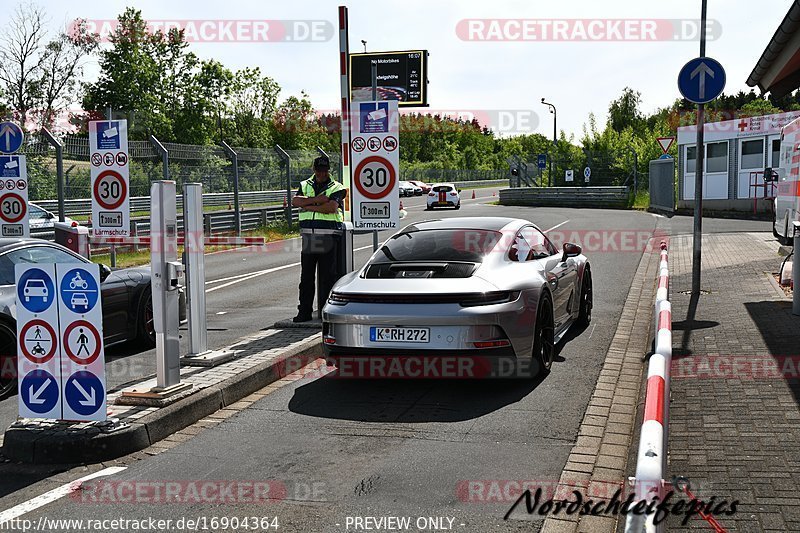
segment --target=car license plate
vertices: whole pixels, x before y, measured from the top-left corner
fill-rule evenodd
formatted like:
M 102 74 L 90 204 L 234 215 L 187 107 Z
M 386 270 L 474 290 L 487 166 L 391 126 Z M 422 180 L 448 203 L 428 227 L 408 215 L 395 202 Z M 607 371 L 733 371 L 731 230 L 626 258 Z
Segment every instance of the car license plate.
M 392 327 L 370 327 L 370 341 L 375 342 L 394 342 L 417 343 L 429 343 L 429 328 L 414 328 Z

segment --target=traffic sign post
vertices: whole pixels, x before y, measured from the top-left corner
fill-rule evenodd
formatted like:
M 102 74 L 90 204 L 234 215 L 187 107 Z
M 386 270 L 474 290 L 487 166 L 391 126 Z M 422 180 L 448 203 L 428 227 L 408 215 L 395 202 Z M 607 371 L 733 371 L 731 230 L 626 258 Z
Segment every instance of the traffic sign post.
M 62 414 L 61 396 L 60 392 L 61 372 L 60 341 L 57 332 L 51 325 L 58 324 L 58 312 L 55 264 L 18 264 L 14 267 L 17 292 L 17 353 L 19 416 L 26 418 L 39 418 L 60 419 Z
M 537 163 L 538 169 L 543 170 L 546 168 L 547 162 L 547 155 L 545 154 L 538 154 L 537 159 Z
M 128 237 L 130 232 L 129 183 L 129 161 L 127 131 L 127 122 L 123 120 L 90 121 L 89 129 L 92 195 L 92 235 L 96 237 Z
M 353 123 L 352 158 L 353 168 L 353 223 L 355 229 L 395 229 L 399 223 L 399 189 L 398 185 L 399 167 L 399 120 L 398 103 L 393 101 L 356 102 L 357 107 Z
M 24 138 L 24 134 L 20 126 L 12 122 L 2 122 L 0 125 L 0 153 L 7 154 L 12 154 L 18 151 L 22 146 Z
M 691 102 L 698 104 L 708 103 L 718 97 L 724 89 L 726 81 L 726 72 L 720 63 L 710 57 L 698 57 L 687 62 L 681 70 L 678 77 L 678 86 L 682 95 Z
M 568 182 L 573 182 L 574 180 L 574 174 L 572 169 L 567 169 L 569 170 L 565 170 L 565 181 Z
M 662 150 L 663 154 L 667 154 L 669 149 L 674 142 L 676 137 L 658 137 L 657 140 Z
M 584 176 L 585 183 L 589 183 L 590 181 L 591 173 L 591 169 L 588 165 L 587 167 L 585 167 L 583 172 Z
M 0 157 L 0 237 L 17 237 L 26 238 L 30 236 L 28 205 L 28 185 L 26 159 L 25 155 L 8 155 Z
M 68 420 L 97 421 L 106 421 L 106 398 L 105 371 L 99 265 L 95 264 L 56 264 L 56 284 L 58 291 L 59 329 L 62 357 L 62 396 L 63 418 Z

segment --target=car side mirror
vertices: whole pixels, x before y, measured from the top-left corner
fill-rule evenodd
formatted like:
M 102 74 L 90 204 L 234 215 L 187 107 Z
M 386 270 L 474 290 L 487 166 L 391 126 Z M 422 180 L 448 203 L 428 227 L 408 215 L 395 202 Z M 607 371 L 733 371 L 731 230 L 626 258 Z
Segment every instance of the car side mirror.
M 46 212 L 44 218 L 48 220 L 55 218 L 55 216 L 54 214 L 50 212 Z
M 460 194 L 462 191 L 462 189 L 457 189 L 457 192 Z
M 576 257 L 582 253 L 582 249 L 579 245 L 571 243 L 564 243 L 563 248 L 563 253 L 561 261 L 564 262 L 571 257 Z
M 107 277 L 112 273 L 111 269 L 107 266 L 103 264 L 99 264 L 100 272 L 100 280 L 101 282 L 105 281 Z

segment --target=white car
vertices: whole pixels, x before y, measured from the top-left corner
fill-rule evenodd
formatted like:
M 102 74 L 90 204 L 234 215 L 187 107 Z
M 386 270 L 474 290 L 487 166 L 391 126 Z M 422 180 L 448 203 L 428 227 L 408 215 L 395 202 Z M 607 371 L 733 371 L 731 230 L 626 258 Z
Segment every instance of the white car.
M 52 229 L 54 226 L 54 222 L 58 220 L 58 216 L 52 212 L 48 211 L 33 203 L 29 203 L 28 208 L 30 228 L 33 229 Z M 70 218 L 65 216 L 65 222 L 70 223 L 74 221 Z
M 399 181 L 399 192 L 401 197 L 420 195 L 422 194 L 422 189 L 419 187 L 407 181 Z
M 455 209 L 459 209 L 461 204 L 460 191 L 451 183 L 446 183 L 444 184 L 440 184 L 432 185 L 431 191 L 427 194 L 427 203 L 426 210 L 431 210 L 435 207 L 452 207 Z

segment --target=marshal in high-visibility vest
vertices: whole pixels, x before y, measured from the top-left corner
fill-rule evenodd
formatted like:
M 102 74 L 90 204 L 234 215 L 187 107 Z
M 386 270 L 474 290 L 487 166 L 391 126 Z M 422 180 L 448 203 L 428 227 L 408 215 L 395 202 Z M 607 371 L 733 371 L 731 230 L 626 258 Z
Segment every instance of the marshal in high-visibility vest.
M 319 269 L 320 294 L 326 298 L 339 275 L 338 268 L 338 249 L 343 228 L 343 203 L 347 192 L 343 185 L 330 177 L 330 160 L 322 155 L 314 160 L 314 175 L 301 183 L 296 195 L 292 198 L 292 206 L 300 208 L 299 220 L 302 242 L 298 313 L 293 322 L 306 322 L 312 319 L 313 305 L 315 290 L 315 272 Z M 319 302 L 320 306 L 324 305 L 324 301 Z

